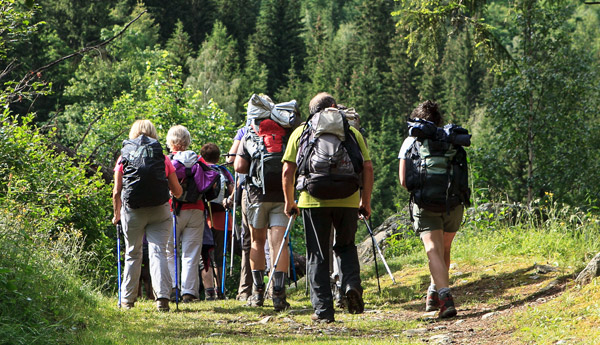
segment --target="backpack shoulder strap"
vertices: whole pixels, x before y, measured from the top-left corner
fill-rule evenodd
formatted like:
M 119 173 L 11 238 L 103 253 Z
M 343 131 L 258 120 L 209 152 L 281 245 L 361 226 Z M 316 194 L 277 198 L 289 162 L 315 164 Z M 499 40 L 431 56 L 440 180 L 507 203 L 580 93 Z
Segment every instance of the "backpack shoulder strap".
M 349 157 L 354 167 L 354 171 L 358 174 L 362 173 L 364 160 L 360 148 L 358 141 L 354 132 L 350 128 L 348 121 L 344 117 L 344 130 L 346 139 L 342 143 L 349 155 Z

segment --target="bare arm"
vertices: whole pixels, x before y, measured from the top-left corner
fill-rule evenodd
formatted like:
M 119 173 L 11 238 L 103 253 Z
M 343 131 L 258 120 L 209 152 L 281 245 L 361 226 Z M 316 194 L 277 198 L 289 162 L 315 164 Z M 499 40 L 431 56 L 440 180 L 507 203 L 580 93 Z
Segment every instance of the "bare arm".
M 120 213 L 122 205 L 121 195 L 122 187 L 122 177 L 123 173 L 119 171 L 115 171 L 114 176 L 114 184 L 112 196 L 113 206 L 113 218 L 112 220 L 113 224 L 117 224 L 120 220 Z
M 238 150 L 237 150 L 234 162 L 234 170 L 239 173 L 243 174 L 247 174 L 249 172 L 250 162 L 243 158 L 244 151 L 243 149 L 243 145 L 238 145 Z
M 405 188 L 406 190 L 406 164 L 405 159 L 400 159 L 399 164 L 399 179 L 401 186 Z
M 372 161 L 365 161 L 363 165 L 363 172 L 362 179 L 363 187 L 362 189 L 359 210 L 360 213 L 367 218 L 369 218 L 371 214 L 371 204 L 370 206 L 371 199 L 371 195 L 373 187 L 374 179 L 374 175 Z
M 288 217 L 292 217 L 292 209 L 297 216 L 299 213 L 299 209 L 295 201 L 295 192 L 294 187 L 295 179 L 295 175 L 297 167 L 296 163 L 285 161 L 283 164 L 282 181 L 283 189 L 285 200 L 285 212 Z
M 234 140 L 234 141 L 228 153 L 229 154 L 226 158 L 226 160 L 227 164 L 231 164 L 234 163 L 238 149 L 239 148 L 240 140 Z
M 172 172 L 172 173 L 168 175 L 168 185 L 171 192 L 176 198 L 178 198 L 182 195 L 183 191 L 181 185 L 180 185 L 175 172 Z

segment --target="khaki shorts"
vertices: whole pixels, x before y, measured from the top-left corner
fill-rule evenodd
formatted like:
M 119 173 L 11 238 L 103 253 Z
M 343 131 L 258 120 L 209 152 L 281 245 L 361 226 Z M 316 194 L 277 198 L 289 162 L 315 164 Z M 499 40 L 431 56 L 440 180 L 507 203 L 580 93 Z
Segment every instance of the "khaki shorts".
M 449 212 L 435 212 L 423 209 L 414 204 L 413 203 L 412 214 L 414 221 L 413 226 L 417 235 L 427 232 L 437 230 L 442 230 L 450 233 L 458 231 L 462 222 L 464 210 L 464 205 L 459 205 Z
M 247 204 L 246 214 L 249 225 L 256 229 L 261 229 L 275 226 L 286 227 L 288 222 L 288 218 L 285 214 L 284 209 L 285 203 L 281 202 L 260 202 L 262 203 L 251 204 Z

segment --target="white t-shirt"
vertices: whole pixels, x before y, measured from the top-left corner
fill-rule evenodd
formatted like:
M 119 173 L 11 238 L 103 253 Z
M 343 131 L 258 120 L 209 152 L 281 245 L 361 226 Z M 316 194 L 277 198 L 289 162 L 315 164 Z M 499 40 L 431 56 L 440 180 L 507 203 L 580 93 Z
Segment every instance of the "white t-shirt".
M 404 140 L 400 150 L 399 152 L 398 159 L 406 159 L 406 154 L 407 156 L 408 151 L 413 143 L 415 142 L 416 138 L 416 137 L 409 136 Z

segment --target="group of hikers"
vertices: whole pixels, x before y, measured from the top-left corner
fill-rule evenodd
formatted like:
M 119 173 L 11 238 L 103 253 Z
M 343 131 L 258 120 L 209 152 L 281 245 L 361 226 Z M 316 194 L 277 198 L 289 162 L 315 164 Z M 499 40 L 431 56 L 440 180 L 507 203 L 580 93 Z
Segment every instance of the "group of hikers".
M 125 242 L 124 272 L 119 294 L 120 307 L 128 309 L 134 307 L 138 292 L 144 243 L 147 243 L 152 290 L 158 311 L 167 311 L 175 291 L 175 301 L 191 302 L 200 298 L 200 285 L 204 287 L 205 300 L 224 298 L 225 265 L 214 265 L 223 261 L 228 236 L 237 230 L 228 213 L 235 214 L 235 205 L 241 205 L 242 228 L 238 235 L 242 253 L 240 280 L 237 298 L 250 307 L 262 307 L 266 296 L 271 296 L 274 311 L 282 311 L 291 307 L 285 298 L 290 262 L 289 230 L 296 216 L 302 216 L 306 243 L 306 267 L 314 322 L 334 322 L 334 303 L 353 314 L 364 313 L 364 304 L 359 261 L 355 239 L 358 220 L 370 218 L 373 181 L 373 167 L 366 142 L 360 129 L 356 112 L 341 105 L 328 93 L 320 92 L 309 102 L 309 117 L 302 124 L 295 101 L 276 104 L 266 95 L 255 95 L 249 100 L 246 124 L 237 133 L 226 157 L 226 164 L 233 164 L 235 178 L 225 167 L 219 166 L 220 150 L 213 142 L 203 145 L 199 155 L 189 149 L 192 139 L 186 127 L 176 125 L 169 130 L 166 138 L 169 154 L 165 155 L 154 126 L 147 120 L 138 120 L 133 125 L 114 168 L 113 221 L 121 229 Z M 439 310 L 439 318 L 451 317 L 457 314 L 449 284 L 448 274 L 452 240 L 461 223 L 464 208 L 469 202 L 468 182 L 465 186 L 466 154 L 461 146 L 467 146 L 470 136 L 459 126 L 441 127 L 442 119 L 437 103 L 427 101 L 418 105 L 409 117 L 409 134 L 399 151 L 399 178 L 401 185 L 411 192 L 410 211 L 415 230 L 422 240 L 428 257 L 431 280 L 426 299 L 426 311 Z M 337 279 L 336 296 L 332 293 L 332 269 Z M 467 142 L 458 141 L 467 135 Z

